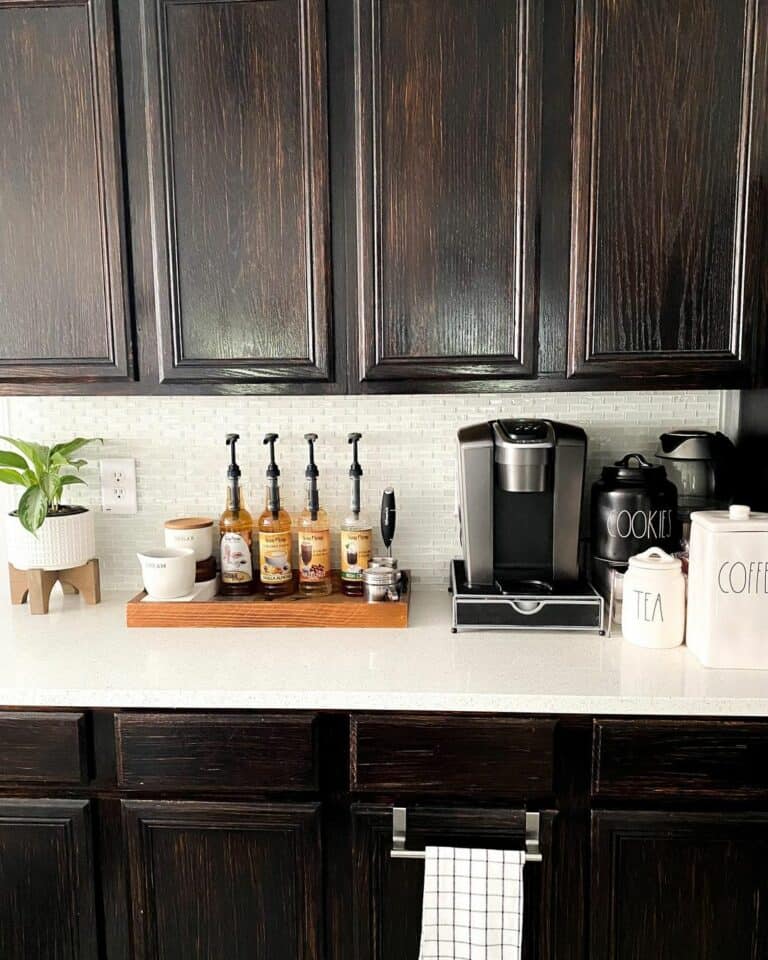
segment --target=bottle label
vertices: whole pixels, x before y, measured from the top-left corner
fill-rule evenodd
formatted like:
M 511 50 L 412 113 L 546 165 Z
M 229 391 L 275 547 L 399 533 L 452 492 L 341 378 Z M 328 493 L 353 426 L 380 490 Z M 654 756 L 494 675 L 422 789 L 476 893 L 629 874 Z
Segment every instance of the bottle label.
M 248 583 L 253 580 L 252 536 L 249 530 L 242 533 L 228 532 L 223 534 L 221 540 L 221 578 L 223 583 L 233 584 Z
M 298 538 L 299 552 L 299 576 L 301 581 L 308 582 L 314 582 L 321 581 L 329 577 L 331 572 L 330 561 L 330 535 L 329 530 L 315 532 L 311 531 L 301 531 Z
M 372 530 L 341 531 L 341 576 L 344 581 L 362 581 L 362 571 L 368 567 L 372 554 Z
M 262 583 L 269 584 L 279 584 L 289 582 L 292 578 L 291 549 L 291 534 L 289 530 L 282 532 L 259 532 L 260 576 Z

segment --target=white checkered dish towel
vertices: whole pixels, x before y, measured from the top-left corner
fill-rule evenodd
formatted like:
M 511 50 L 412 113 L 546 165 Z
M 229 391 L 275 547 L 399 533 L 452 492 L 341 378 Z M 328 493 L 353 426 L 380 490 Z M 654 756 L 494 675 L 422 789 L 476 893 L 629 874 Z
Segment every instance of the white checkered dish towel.
M 521 954 L 523 917 L 523 870 L 525 863 L 525 852 L 445 847 L 426 847 L 426 855 L 420 960 L 520 960 Z

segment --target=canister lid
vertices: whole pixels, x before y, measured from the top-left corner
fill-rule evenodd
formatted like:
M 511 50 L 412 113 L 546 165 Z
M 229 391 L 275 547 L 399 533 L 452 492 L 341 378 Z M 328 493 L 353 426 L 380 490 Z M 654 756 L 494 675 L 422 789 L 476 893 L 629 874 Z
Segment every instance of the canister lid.
M 629 453 L 619 460 L 612 466 L 602 467 L 602 480 L 608 482 L 620 481 L 641 484 L 655 484 L 660 483 L 666 479 L 666 471 L 663 466 L 650 463 L 641 453 Z
M 179 518 L 166 521 L 164 525 L 166 529 L 183 530 L 203 529 L 213 525 L 213 521 L 209 518 L 195 517 L 189 518 Z
M 728 510 L 696 511 L 691 514 L 692 526 L 718 532 L 768 532 L 768 513 L 758 512 L 752 512 L 748 506 L 734 503 Z
M 680 559 L 667 553 L 658 547 L 652 547 L 647 550 L 629 559 L 629 569 L 639 569 L 643 571 L 657 571 L 670 572 L 679 571 L 682 566 Z

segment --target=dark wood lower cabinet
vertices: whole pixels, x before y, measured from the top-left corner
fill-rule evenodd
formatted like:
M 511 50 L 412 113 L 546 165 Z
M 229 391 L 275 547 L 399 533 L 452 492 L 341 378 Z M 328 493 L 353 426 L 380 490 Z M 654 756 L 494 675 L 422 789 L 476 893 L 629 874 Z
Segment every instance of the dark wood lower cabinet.
M 418 960 L 420 943 L 424 866 L 421 860 L 392 859 L 392 807 L 379 805 L 354 805 L 352 810 L 353 862 L 353 895 L 352 914 L 354 947 L 352 955 L 356 960 Z M 408 846 L 422 850 L 426 844 L 501 849 L 523 849 L 525 836 L 525 812 L 519 809 L 408 808 Z M 524 934 L 523 957 L 532 960 L 549 956 L 549 925 L 552 914 L 548 905 L 549 901 L 552 827 L 555 814 L 547 813 L 542 816 L 541 841 L 543 864 L 527 864 L 524 875 Z
M 592 813 L 592 894 L 590 907 L 592 938 L 591 958 L 595 960 L 757 960 L 768 956 L 768 915 L 764 907 L 768 900 L 768 813 L 685 813 L 623 811 Z
M 315 804 L 274 804 L 167 801 L 125 801 L 123 807 L 129 863 L 134 960 L 320 960 L 322 916 L 319 806 Z
M 98 960 L 99 956 L 95 904 L 95 873 L 92 852 L 89 802 L 83 800 L 15 799 L 1 798 L 0 803 L 0 957 L 4 960 Z
M 0 960 L 419 960 L 425 863 L 418 859 L 392 859 L 392 806 L 407 807 L 407 849 L 422 850 L 428 845 L 525 849 L 525 809 L 541 812 L 541 863 L 527 863 L 524 872 L 523 960 L 766 960 L 768 954 L 768 794 L 761 762 L 768 739 L 768 722 L 645 718 L 516 717 L 437 714 L 290 714 L 243 712 L 36 711 L 0 710 Z M 152 738 L 171 775 L 121 779 L 121 751 L 135 758 L 139 733 L 142 747 Z M 268 774 L 282 784 L 276 749 L 298 744 L 311 759 L 311 774 L 269 793 Z M 45 775 L 63 776 L 52 743 L 61 746 L 62 730 L 73 731 L 87 761 L 72 768 L 85 782 L 45 782 Z M 196 758 L 205 742 L 217 743 L 199 780 L 193 776 L 193 760 L 177 775 L 186 735 L 194 726 Z M 522 762 L 526 743 L 547 773 L 530 779 Z M 511 759 L 519 775 L 488 775 Z M 28 780 L 30 766 L 9 761 L 36 756 L 35 781 Z M 296 770 L 296 757 L 289 757 L 283 772 Z M 226 782 L 233 769 L 242 773 L 236 784 Z M 391 786 L 407 770 L 401 789 Z

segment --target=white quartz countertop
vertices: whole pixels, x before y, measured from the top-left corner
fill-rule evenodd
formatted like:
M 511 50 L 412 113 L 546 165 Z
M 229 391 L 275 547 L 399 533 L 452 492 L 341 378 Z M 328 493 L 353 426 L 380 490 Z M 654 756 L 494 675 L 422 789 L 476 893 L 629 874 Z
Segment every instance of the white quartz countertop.
M 414 590 L 409 629 L 129 629 L 125 627 L 125 594 L 107 594 L 100 606 L 88 607 L 77 597 L 54 595 L 49 616 L 31 616 L 27 608 L 0 604 L 0 704 L 7 706 L 46 706 L 241 709 L 433 710 L 526 713 L 740 716 L 768 716 L 768 672 L 707 670 L 684 648 L 667 651 L 641 650 L 616 637 L 561 633 L 450 633 L 450 595 L 442 590 Z

